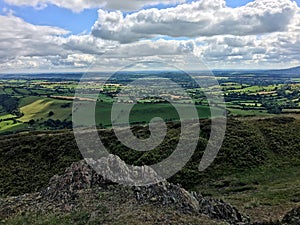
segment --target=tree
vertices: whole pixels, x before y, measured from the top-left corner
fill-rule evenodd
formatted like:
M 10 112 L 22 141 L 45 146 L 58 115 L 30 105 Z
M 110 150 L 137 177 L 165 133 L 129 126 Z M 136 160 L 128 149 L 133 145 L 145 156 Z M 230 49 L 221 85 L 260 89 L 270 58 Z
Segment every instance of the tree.
M 55 112 L 51 111 L 48 113 L 48 117 L 50 117 L 54 115 L 54 113 Z
M 35 121 L 35 120 L 32 119 L 28 122 L 30 126 L 34 125 Z
M 282 112 L 282 108 L 276 105 L 272 106 L 271 106 L 267 108 L 268 113 L 275 114 L 281 114 Z

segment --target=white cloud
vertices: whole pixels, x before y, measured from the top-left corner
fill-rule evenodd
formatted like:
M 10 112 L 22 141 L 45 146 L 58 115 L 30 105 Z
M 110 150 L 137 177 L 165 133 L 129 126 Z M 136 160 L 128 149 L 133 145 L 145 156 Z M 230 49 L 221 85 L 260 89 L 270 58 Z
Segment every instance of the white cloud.
M 196 43 L 195 52 L 213 68 L 250 68 L 248 67 L 255 68 L 266 67 L 266 68 L 298 66 L 300 62 L 300 32 L 289 31 L 291 32 L 280 32 L 259 36 L 254 35 L 238 37 L 230 35 L 214 37 L 197 38 Z
M 215 68 L 274 68 L 299 66 L 300 62 L 300 13 L 294 15 L 294 16 L 288 25 L 286 31 L 268 33 L 261 35 L 233 36 L 235 35 L 221 35 L 210 37 L 201 37 L 195 39 L 195 53 L 205 60 L 210 67 Z
M 88 67 L 97 55 L 104 54 L 105 50 L 110 49 L 118 45 L 119 44 L 109 41 L 98 39 L 90 35 L 75 35 L 67 36 L 69 32 L 61 28 L 46 26 L 39 26 L 28 23 L 22 19 L 11 14 L 4 16 L 0 15 L 0 34 L 0 67 L 1 71 L 21 69 L 31 70 L 50 68 L 75 67 Z
M 184 2 L 184 0 L 131 0 L 129 1 L 121 0 L 68 0 L 4 0 L 6 3 L 17 6 L 30 6 L 34 7 L 38 9 L 47 7 L 50 4 L 55 5 L 62 8 L 66 8 L 71 10 L 75 12 L 79 12 L 85 9 L 96 8 L 103 8 L 111 10 L 117 9 L 118 10 L 130 11 L 137 10 L 145 6 L 155 5 L 160 3 L 163 4 L 174 4 Z
M 0 71 L 4 72 L 16 70 L 45 70 L 49 71 L 84 70 L 93 64 L 95 68 L 111 70 L 139 61 L 148 60 L 160 61 L 162 60 L 179 67 L 188 67 L 184 54 L 189 53 L 195 53 L 212 68 L 231 68 L 288 67 L 300 64 L 300 10 L 296 5 L 288 0 L 257 0 L 245 6 L 235 9 L 226 7 L 225 2 L 220 0 L 206 0 L 183 5 L 172 8 L 160 10 L 156 9 L 142 10 L 124 17 L 120 11 L 110 12 L 99 10 L 99 18 L 94 26 L 92 34 L 80 35 L 70 35 L 66 30 L 56 27 L 33 25 L 11 14 L 4 16 L 0 16 Z M 164 40 L 165 36 L 176 37 L 191 37 L 184 39 L 170 39 Z
M 0 71 L 5 73 L 16 72 L 34 72 L 41 71 L 46 72 L 44 71 L 50 72 L 69 70 L 77 70 L 75 69 L 85 70 L 91 65 L 95 59 L 95 55 L 82 54 L 78 54 L 69 54 L 65 57 L 59 56 L 60 55 L 54 56 L 19 56 L 15 58 L 4 63 L 0 63 Z
M 107 52 L 106 56 L 117 58 L 122 58 L 143 57 L 154 56 L 171 55 L 169 56 L 175 55 L 179 55 L 188 53 L 192 53 L 194 48 L 194 41 L 184 41 L 166 40 L 161 39 L 156 41 L 144 40 L 139 42 L 127 44 L 120 45 L 119 47 L 114 49 L 113 51 Z
M 97 38 L 94 37 L 90 35 L 71 35 L 63 40 L 63 44 L 62 47 L 67 50 L 74 52 L 79 52 L 85 54 L 92 54 L 99 55 L 103 54 L 107 51 L 115 48 L 119 45 L 118 43 L 114 41 L 104 40 Z
M 15 58 L 19 56 L 41 56 L 54 55 L 58 53 L 62 54 L 61 47 L 60 48 L 61 40 L 61 36 L 68 34 L 68 31 L 56 27 L 42 26 L 37 26 L 30 24 L 19 18 L 12 15 L 5 16 L 0 16 L 0 24 L 1 22 L 0 31 L 0 61 Z
M 270 0 L 257 0 L 239 8 L 231 8 L 227 7 L 224 0 L 203 0 L 187 4 L 183 4 L 173 8 L 159 9 L 154 8 L 146 10 L 142 10 L 132 14 L 124 16 L 121 11 L 108 12 L 101 9 L 98 12 L 98 20 L 93 27 L 92 34 L 97 37 L 104 39 L 119 41 L 121 43 L 128 43 L 140 40 L 146 38 L 150 38 L 162 35 L 173 37 L 186 37 L 193 38 L 203 36 L 225 35 L 228 34 L 239 36 L 262 34 L 280 31 L 285 31 L 296 13 L 298 8 L 296 3 L 289 0 L 282 0 L 278 1 Z

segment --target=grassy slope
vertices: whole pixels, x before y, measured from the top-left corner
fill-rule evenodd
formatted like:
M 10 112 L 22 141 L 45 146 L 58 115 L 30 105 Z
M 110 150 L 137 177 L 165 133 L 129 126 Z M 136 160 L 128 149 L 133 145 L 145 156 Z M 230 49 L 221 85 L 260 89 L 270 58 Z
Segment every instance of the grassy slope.
M 278 217 L 286 212 L 289 207 L 300 204 L 300 174 L 299 170 L 300 162 L 300 120 L 294 120 L 290 118 L 272 118 L 260 120 L 251 118 L 251 120 L 240 120 L 229 119 L 225 141 L 214 163 L 204 172 L 198 172 L 197 167 L 205 146 L 209 131 L 209 121 L 201 121 L 202 132 L 198 147 L 192 159 L 184 168 L 169 180 L 175 183 L 181 183 L 185 188 L 199 191 L 207 195 L 218 196 L 227 200 L 246 212 L 255 216 L 262 215 L 256 210 L 271 209 L 266 211 L 270 218 L 274 216 L 273 210 L 278 209 Z M 1 195 L 15 195 L 36 190 L 45 185 L 53 174 L 60 173 L 72 162 L 82 158 L 77 149 L 73 135 L 69 132 L 57 133 L 26 134 L 0 137 L 0 175 Z M 139 152 L 131 151 L 119 144 L 110 131 L 101 131 L 101 137 L 104 144 L 109 148 L 111 152 L 116 153 L 129 163 L 140 164 L 150 164 L 161 160 L 169 155 L 177 142 L 180 127 L 175 123 L 169 126 L 168 136 L 160 147 L 150 152 Z M 146 136 L 144 128 L 136 128 L 132 131 L 139 135 Z
M 279 219 L 283 215 L 293 206 L 300 205 L 300 145 L 300 119 L 294 121 L 288 118 L 275 118 L 259 120 L 252 119 L 248 121 L 236 122 L 228 126 L 227 133 L 222 149 L 219 154 L 212 167 L 208 169 L 209 177 L 209 182 L 205 177 L 202 183 L 193 187 L 194 190 L 200 191 L 208 195 L 218 196 L 233 204 L 247 213 L 253 218 L 258 220 Z M 224 159 L 227 161 L 222 163 Z
M 58 119 L 62 120 L 70 118 L 70 114 L 71 112 L 70 108 L 62 108 L 61 106 L 67 102 L 69 102 L 70 101 L 52 99 L 48 98 L 43 98 L 45 99 L 40 99 L 33 102 L 20 108 L 20 112 L 24 113 L 24 116 L 20 118 L 20 121 L 25 122 L 27 122 L 32 119 L 36 120 L 38 119 L 42 119 L 47 120 L 49 111 L 54 111 L 54 115 L 50 118 L 54 119 Z
M 31 104 L 36 101 L 41 99 L 41 97 L 37 96 L 28 96 L 26 97 L 20 98 L 19 105 L 20 109 L 21 108 L 27 105 Z
M 181 213 L 173 209 L 159 206 L 151 206 L 131 205 L 124 202 L 124 196 L 119 199 L 115 199 L 115 195 L 113 196 L 110 195 L 110 200 L 103 200 L 103 198 L 94 198 L 98 201 L 91 202 L 95 205 L 92 209 L 91 204 L 83 206 L 84 210 L 77 210 L 70 213 L 38 215 L 34 214 L 24 215 L 20 215 L 12 218 L 6 219 L 3 224 L 10 225 L 28 224 L 33 225 L 81 225 L 85 224 L 96 225 L 100 224 L 123 225 L 144 225 L 163 224 L 184 225 L 188 224 L 209 225 L 228 225 L 228 223 L 223 222 L 210 219 L 205 216 L 197 215 L 192 215 Z M 104 195 L 107 193 L 99 193 Z
M 0 122 L 0 130 L 3 131 L 11 130 L 21 125 L 22 123 L 11 121 L 13 120 L 7 120 L 9 121 L 4 121 Z

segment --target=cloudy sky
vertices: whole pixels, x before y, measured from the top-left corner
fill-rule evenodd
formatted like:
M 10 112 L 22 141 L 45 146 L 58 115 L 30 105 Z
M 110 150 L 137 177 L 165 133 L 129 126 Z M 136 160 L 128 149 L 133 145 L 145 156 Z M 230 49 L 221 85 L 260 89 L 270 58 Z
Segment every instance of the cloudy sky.
M 152 0 L 21 0 L 0 0 L 0 72 L 4 73 L 23 72 L 35 72 L 84 71 L 88 68 L 92 67 L 98 70 L 112 70 L 139 61 L 148 60 L 165 61 L 178 67 L 186 67 L 197 70 L 197 66 L 187 66 L 186 55 L 194 55 L 212 69 L 245 68 L 255 69 L 260 68 L 286 68 L 300 65 L 300 0 L 295 1 L 289 0 Z

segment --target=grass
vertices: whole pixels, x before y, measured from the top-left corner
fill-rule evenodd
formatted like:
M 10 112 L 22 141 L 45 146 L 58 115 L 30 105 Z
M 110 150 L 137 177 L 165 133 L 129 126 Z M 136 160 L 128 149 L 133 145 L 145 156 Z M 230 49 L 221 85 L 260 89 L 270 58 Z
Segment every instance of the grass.
M 5 84 L 5 91 L 19 98 L 19 110 L 25 114 L 20 120 L 22 122 L 27 122 L 32 119 L 36 121 L 34 129 L 40 130 L 47 129 L 43 124 L 47 119 L 60 120 L 71 120 L 72 107 L 62 108 L 63 100 L 47 98 L 46 96 L 52 95 L 67 96 L 72 96 L 72 88 L 76 87 L 76 82 L 71 81 L 66 83 L 62 82 L 49 82 L 44 80 L 26 81 L 11 80 Z M 154 117 L 160 117 L 168 121 L 178 120 L 178 114 L 170 104 L 157 104 L 145 103 L 134 106 L 130 116 L 130 123 L 147 123 Z M 261 116 L 270 115 L 264 109 L 259 101 L 250 100 L 246 100 L 241 97 L 240 101 L 234 99 L 227 103 L 230 115 L 237 116 Z M 261 86 L 255 85 L 251 86 L 245 82 L 237 81 L 230 81 L 221 85 L 223 89 L 233 88 L 237 90 L 227 90 L 228 93 L 237 92 L 241 93 L 246 92 L 248 96 L 253 95 L 259 91 L 272 91 L 277 87 L 283 86 L 283 84 L 279 85 L 269 85 Z M 96 109 L 96 124 L 108 127 L 111 126 L 110 110 L 113 98 L 103 93 L 98 96 L 98 101 Z M 198 114 L 199 118 L 210 118 L 210 111 L 206 102 L 201 96 L 195 101 L 201 102 L 201 106 L 197 105 Z M 81 87 L 88 90 L 93 89 L 100 89 L 102 86 L 97 83 L 87 83 Z M 105 90 L 115 91 L 120 87 L 114 86 L 106 85 Z M 282 105 L 286 103 L 287 99 L 281 99 L 276 95 L 276 101 Z M 188 90 L 193 93 L 197 93 L 203 89 L 192 88 Z M 184 100 L 178 102 L 178 107 L 182 107 Z M 50 111 L 54 112 L 54 116 L 48 117 Z M 7 113 L 1 113 L 1 106 L 0 108 L 0 117 Z M 85 97 L 91 97 L 87 93 Z M 30 89 L 26 89 L 26 84 Z M 211 87 L 212 92 L 215 87 Z M 42 95 L 40 96 L 30 96 L 32 95 Z M 84 109 L 81 113 L 85 114 Z
M 210 183 L 210 185 L 198 187 L 196 190 L 201 191 L 206 194 L 223 199 L 235 206 L 255 220 L 263 221 L 272 220 L 280 220 L 285 213 L 294 207 L 299 206 L 300 202 L 300 180 L 298 179 L 300 176 L 299 165 L 284 165 L 286 166 L 274 167 L 261 167 L 223 177 L 222 180 Z
M 1 116 L 0 115 L 0 120 L 5 120 L 14 118 L 17 116 L 10 114 L 6 114 Z
M 201 137 L 197 148 L 191 162 L 180 172 L 175 176 L 171 178 L 172 182 L 181 184 L 186 188 L 190 188 L 199 185 L 199 190 L 207 185 L 214 184 L 212 180 L 222 183 L 226 177 L 232 182 L 227 185 L 229 189 L 221 189 L 227 194 L 231 192 L 241 192 L 244 190 L 251 190 L 257 183 L 262 184 L 265 182 L 280 179 L 277 176 L 287 177 L 284 174 L 290 175 L 295 178 L 297 174 L 292 175 L 292 173 L 299 165 L 300 158 L 299 157 L 299 122 L 287 122 L 291 120 L 279 118 L 275 119 L 255 120 L 256 119 L 239 121 L 229 118 L 225 140 L 217 158 L 208 170 L 202 173 L 198 172 L 198 164 L 206 144 L 206 138 L 209 137 L 209 123 L 205 120 L 200 123 L 202 128 Z M 26 173 L 30 178 L 30 185 L 26 183 L 20 189 L 33 185 L 32 178 L 37 177 L 35 186 L 39 186 L 54 174 L 60 171 L 56 168 L 64 168 L 75 155 L 78 159 L 76 143 L 72 134 L 67 132 L 60 134 L 56 132 L 58 135 L 51 135 L 47 133 L 41 136 L 33 134 L 29 135 L 16 135 L 11 138 L 7 138 L 0 139 L 3 154 L 2 161 L 3 165 L 9 164 L 10 166 L 3 166 L 5 177 L 12 178 L 13 183 L 17 180 L 26 180 L 27 175 L 21 174 L 16 174 L 10 171 L 19 164 L 21 168 L 26 169 Z M 166 139 L 157 149 L 147 152 L 136 153 L 138 152 L 128 149 L 120 144 L 112 131 L 101 131 L 102 140 L 105 146 L 114 154 L 118 155 L 129 163 L 137 165 L 153 164 L 168 156 L 175 148 L 180 130 L 177 123 L 171 123 Z M 26 164 L 34 160 L 32 159 L 37 159 L 42 171 L 50 169 L 47 173 L 47 177 L 35 169 L 34 174 L 28 172 L 26 168 L 30 169 L 32 165 Z M 4 190 L 15 193 L 20 193 L 9 185 Z M 145 132 L 146 128 L 140 127 L 141 131 Z M 11 158 L 10 154 L 18 156 Z M 25 160 L 19 162 L 19 157 Z M 242 184 L 237 183 L 239 179 Z M 241 190 L 234 190 L 241 187 Z M 216 185 L 217 189 L 221 186 Z
M 213 164 L 205 172 L 199 172 L 198 167 L 206 142 L 205 137 L 209 137 L 209 120 L 200 121 L 201 134 L 196 151 L 191 160 L 182 170 L 168 180 L 180 184 L 185 188 L 198 191 L 205 195 L 212 195 L 223 199 L 246 212 L 253 215 L 258 214 L 270 219 L 274 215 L 273 210 L 278 210 L 278 216 L 282 216 L 290 206 L 299 205 L 300 201 L 300 164 L 299 141 L 300 120 L 285 117 L 276 117 L 265 119 L 238 120 L 229 118 L 225 140 Z M 62 173 L 69 164 L 81 158 L 71 131 L 59 133 L 56 131 L 51 133 L 23 134 L 1 137 L 0 142 L 1 147 L 0 170 L 3 175 L 0 179 L 0 193 L 4 196 L 8 194 L 14 195 L 37 190 L 44 186 L 53 175 Z M 166 140 L 158 147 L 150 152 L 140 152 L 132 151 L 121 145 L 110 130 L 100 130 L 100 137 L 104 144 L 113 154 L 117 154 L 128 163 L 138 165 L 152 164 L 166 158 L 176 146 L 177 136 L 181 133 L 177 123 L 170 123 Z M 137 128 L 133 131 L 139 134 L 148 130 L 143 127 Z M 266 210 L 266 214 L 258 212 L 262 207 Z M 64 220 L 58 222 L 64 224 Z
M 90 215 L 85 212 L 78 212 L 74 213 L 70 213 L 66 215 L 57 215 L 53 214 L 49 215 L 42 215 L 44 216 L 32 214 L 26 215 L 20 215 L 9 219 L 5 221 L 5 224 L 10 225 L 17 225 L 21 224 L 26 225 L 56 225 L 67 225 L 78 224 L 76 225 L 83 224 L 87 224 L 88 222 L 89 216 Z
M 295 82 L 300 83 L 300 78 L 291 78 L 291 80 Z
M 282 112 L 285 113 L 300 113 L 300 109 L 283 109 Z M 299 105 L 300 107 L 300 102 Z
M 3 219 L 1 223 L 8 225 L 23 224 L 44 225 L 71 225 L 75 224 L 80 225 L 86 224 L 95 225 L 100 224 L 123 225 L 141 225 L 164 224 L 184 225 L 183 224 L 227 225 L 228 223 L 211 219 L 205 216 L 194 214 L 189 214 L 181 212 L 174 207 L 163 205 L 141 204 L 137 204 L 135 194 L 129 189 L 131 188 L 121 186 L 117 187 L 109 187 L 106 189 L 98 189 L 84 190 L 74 202 L 74 208 L 68 212 L 59 210 L 57 205 L 53 210 L 35 208 L 31 211 L 22 206 L 17 208 L 20 213 L 11 217 Z
M 4 220 L 0 224 L 11 225 L 17 225 L 21 224 L 26 225 L 82 225 L 86 224 L 91 225 L 103 224 L 120 225 L 142 225 L 163 224 L 158 221 L 168 221 L 168 224 L 181 225 L 186 224 L 227 225 L 228 223 L 219 221 L 215 221 L 204 216 L 184 214 L 175 211 L 175 210 L 163 208 L 155 206 L 144 206 L 130 205 L 126 208 L 123 206 L 119 206 L 119 209 L 114 209 L 114 212 L 110 212 L 112 209 L 105 208 L 103 211 L 97 210 L 93 212 L 88 210 L 76 211 L 71 212 L 71 213 L 38 215 L 31 213 L 32 214 L 20 215 Z M 119 213 L 118 216 L 115 211 Z M 100 209 L 105 207 L 101 206 Z
M 254 92 L 267 91 L 267 92 L 272 91 L 278 86 L 275 85 L 270 85 L 266 86 L 252 86 L 239 89 L 235 90 L 230 90 L 233 92 Z
M 234 108 L 227 108 L 230 112 L 231 115 L 238 116 L 262 116 L 271 115 L 265 110 L 246 110 Z
M 175 108 L 171 104 L 167 104 L 161 103 L 163 104 L 136 104 L 132 109 L 130 113 L 130 123 L 140 123 L 142 122 L 147 123 L 155 117 L 159 117 L 165 120 L 179 120 L 178 114 Z M 112 103 L 98 102 L 97 104 L 95 113 L 96 117 L 96 121 L 97 125 L 101 124 L 107 126 L 111 126 L 111 111 Z M 210 118 L 210 108 L 206 106 L 196 106 L 198 113 L 199 118 Z M 84 115 L 88 115 L 89 112 L 83 103 L 78 109 L 80 114 Z M 184 111 L 187 107 L 183 104 L 178 104 L 175 106 Z M 179 118 L 182 119 L 193 119 L 189 112 L 185 111 L 186 118 Z M 83 123 L 84 125 L 84 120 Z
M 247 207 L 251 199 L 259 199 L 259 205 L 275 205 L 282 204 L 293 201 L 300 201 L 300 191 L 296 191 L 300 189 L 300 180 L 294 178 L 300 177 L 299 165 L 290 165 L 288 166 L 280 166 L 280 168 L 264 166 L 252 169 L 246 171 L 238 172 L 222 177 L 222 179 L 209 184 L 210 185 L 196 187 L 195 190 L 202 190 L 207 194 L 224 198 L 234 203 L 242 203 L 243 207 Z
M 45 129 L 37 125 L 41 123 L 49 119 L 57 120 L 71 120 L 72 107 L 72 100 L 65 100 L 34 96 L 22 97 L 19 102 L 20 112 L 24 114 L 18 121 L 25 123 L 31 120 L 36 120 L 36 124 L 35 129 Z M 165 103 L 157 104 L 146 103 L 144 104 L 138 104 L 134 105 L 130 113 L 130 123 L 147 123 L 155 117 L 160 117 L 167 121 L 179 120 L 178 114 L 175 108 L 170 104 Z M 110 98 L 104 98 L 104 96 L 99 96 L 102 98 L 110 102 L 97 102 L 95 115 L 96 117 L 96 125 L 111 126 L 111 111 L 112 103 Z M 199 118 L 210 118 L 210 108 L 207 106 L 203 106 L 197 105 L 196 108 L 197 109 Z M 186 104 L 178 104 L 175 106 L 185 112 L 187 118 L 180 118 L 182 119 L 191 119 L 193 116 L 186 110 Z M 81 102 L 79 108 L 81 115 L 88 115 L 88 113 L 85 102 Z M 10 129 L 11 123 L 4 128 L 4 125 L 0 129 L 1 131 Z M 14 116 L 2 115 L 5 119 Z M 71 103 L 69 107 L 63 107 L 66 103 Z M 54 113 L 52 116 L 48 116 L 50 111 Z M 20 128 L 24 128 L 24 126 L 20 126 Z M 17 128 L 17 125 L 12 126 Z
M 24 88 L 15 88 L 15 92 L 18 92 L 18 94 L 25 95 L 29 95 L 31 92 L 28 90 Z
M 20 111 L 25 115 L 19 119 L 21 120 L 19 121 L 26 122 L 27 122 L 32 119 L 37 120 L 47 120 L 49 117 L 48 115 L 50 111 L 54 111 L 54 115 L 50 117 L 53 119 L 58 119 L 62 120 L 66 119 L 70 119 L 71 109 L 72 108 L 62 108 L 62 105 L 71 101 L 61 100 L 56 100 L 48 98 L 44 98 L 35 101 L 30 104 L 24 106 L 20 108 Z
M 6 120 L 8 121 L 4 121 L 0 122 L 0 130 L 2 131 L 6 131 L 11 129 L 20 125 L 21 123 L 16 122 L 15 124 L 15 122 L 11 120 Z
M 36 101 L 41 99 L 41 97 L 35 96 L 25 96 L 27 97 L 20 98 L 19 103 L 19 107 L 21 108 L 27 105 L 31 104 Z
M 14 95 L 15 93 L 13 90 L 13 88 L 5 88 L 4 91 L 5 93 L 10 95 Z

